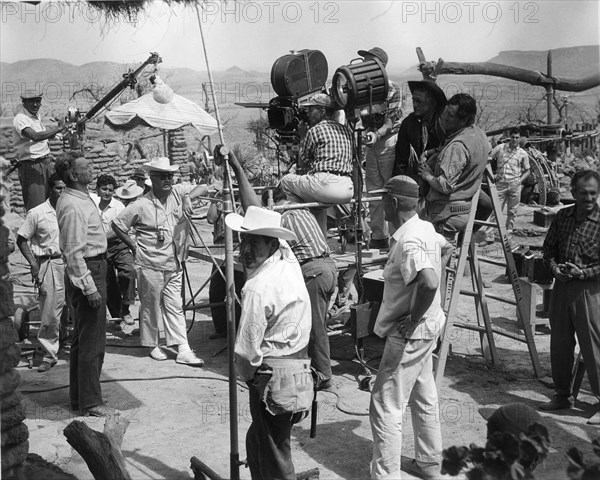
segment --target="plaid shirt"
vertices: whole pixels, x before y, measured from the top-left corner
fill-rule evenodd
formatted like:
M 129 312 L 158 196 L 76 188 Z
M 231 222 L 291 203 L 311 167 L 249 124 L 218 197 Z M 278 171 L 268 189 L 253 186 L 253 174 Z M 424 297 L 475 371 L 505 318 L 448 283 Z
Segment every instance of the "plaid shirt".
M 600 279 L 600 207 L 596 204 L 593 210 L 583 221 L 578 224 L 576 219 L 575 206 L 564 208 L 558 212 L 549 229 L 543 245 L 544 259 L 549 266 L 567 262 L 573 263 L 583 270 L 586 279 Z
M 493 149 L 491 154 L 494 160 L 496 160 L 498 167 L 497 174 L 500 178 L 500 182 L 512 183 L 515 182 L 520 182 L 520 178 L 523 173 L 530 169 L 529 158 L 526 151 L 519 147 L 511 150 L 509 143 L 507 143 L 498 145 Z
M 367 129 L 378 129 L 382 127 L 387 117 L 392 121 L 392 131 L 387 135 L 397 134 L 400 128 L 402 115 L 401 103 L 402 97 L 400 87 L 390 80 L 386 102 L 386 111 L 383 113 L 371 115 L 363 118 L 363 126 Z
M 338 123 L 332 120 L 325 119 L 310 128 L 301 146 L 300 156 L 301 160 L 300 164 L 304 164 L 310 173 L 323 172 L 327 172 L 334 173 L 338 175 L 349 175 L 352 171 L 353 145 L 353 138 L 351 130 L 346 126 Z
M 319 226 L 313 214 L 309 211 L 305 209 L 297 209 L 283 212 L 281 222 L 281 226 L 294 232 L 298 238 L 298 242 L 290 241 L 288 242 L 298 261 L 301 263 L 310 259 L 326 256 L 330 253 L 329 248 L 322 231 Z

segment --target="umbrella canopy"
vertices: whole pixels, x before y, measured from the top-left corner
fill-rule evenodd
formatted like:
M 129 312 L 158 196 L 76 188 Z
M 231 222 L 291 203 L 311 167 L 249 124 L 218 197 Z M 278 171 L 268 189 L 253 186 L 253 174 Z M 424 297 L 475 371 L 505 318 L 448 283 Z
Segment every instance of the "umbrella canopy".
M 138 126 L 148 126 L 168 130 L 176 129 L 190 124 L 194 127 L 203 135 L 211 135 L 217 132 L 218 128 L 216 120 L 197 104 L 180 95 L 174 94 L 168 103 L 160 103 L 155 100 L 153 93 L 148 93 L 133 101 L 113 109 L 105 114 L 105 123 L 113 129 L 123 131 L 130 130 Z

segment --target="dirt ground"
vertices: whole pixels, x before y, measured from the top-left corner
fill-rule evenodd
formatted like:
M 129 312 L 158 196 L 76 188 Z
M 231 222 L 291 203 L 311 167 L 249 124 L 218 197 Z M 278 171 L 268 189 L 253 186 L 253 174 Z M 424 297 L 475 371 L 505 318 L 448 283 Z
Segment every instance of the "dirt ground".
M 155 362 L 145 349 L 140 348 L 138 331 L 128 336 L 109 327 L 106 354 L 102 377 L 104 398 L 109 405 L 118 408 L 131 423 L 125 435 L 122 448 L 129 472 L 134 479 L 164 478 L 173 480 L 191 478 L 190 457 L 196 456 L 225 478 L 229 477 L 229 418 L 226 341 L 207 339 L 213 329 L 208 309 L 197 313 L 189 335 L 191 345 L 205 362 L 204 369 L 175 364 L 175 351 L 169 352 L 169 361 Z M 481 408 L 498 406 L 511 402 L 524 402 L 536 407 L 553 392 L 534 375 L 526 344 L 495 335 L 495 341 L 501 362 L 495 366 L 482 357 L 479 334 L 468 330 L 455 328 L 450 333 L 453 343 L 440 393 L 440 419 L 445 447 L 474 443 L 484 445 L 486 421 L 478 414 Z M 331 337 L 335 393 L 319 392 L 319 423 L 316 439 L 309 438 L 310 422 L 308 418 L 292 430 L 293 459 L 297 472 L 319 467 L 321 479 L 367 479 L 372 445 L 368 415 L 369 393 L 358 389 L 358 381 L 364 374 L 363 368 L 352 360 L 354 354 L 352 337 L 342 334 Z M 30 436 L 30 450 L 78 479 L 89 479 L 91 475 L 84 461 L 66 442 L 62 430 L 74 419 L 84 420 L 92 429 L 103 430 L 104 419 L 78 417 L 68 408 L 68 354 L 62 353 L 58 365 L 42 375 L 35 368 L 42 358 L 38 355 L 33 369 L 28 369 L 25 362 L 19 368 Z M 566 449 L 576 445 L 587 455 L 592 455 L 590 440 L 598 435 L 598 428 L 585 424 L 596 402 L 585 379 L 574 410 L 559 415 L 543 413 L 543 417 L 550 431 L 554 451 L 536 473 L 537 478 L 566 478 Z M 516 326 L 515 307 L 489 300 L 491 317 L 498 328 L 522 335 Z M 521 206 L 517 233 L 531 233 L 539 236 L 515 236 L 515 242 L 523 244 L 540 244 L 543 238 L 532 222 L 533 208 Z M 244 437 L 250 421 L 246 388 L 238 387 L 239 450 L 241 459 L 245 458 Z M 484 265 L 483 276 L 491 285 L 490 291 L 508 296 L 511 290 L 501 268 Z M 210 274 L 210 264 L 196 260 L 187 262 L 191 285 L 195 292 Z M 549 330 L 540 330 L 534 337 L 544 375 L 549 375 Z M 376 369 L 383 347 L 383 341 L 369 337 L 365 342 L 368 364 Z M 476 322 L 473 300 L 462 296 L 457 320 Z M 414 452 L 412 430 L 407 412 L 403 455 L 412 456 Z M 200 302 L 208 298 L 205 288 L 196 299 Z M 241 467 L 241 478 L 250 478 L 249 471 Z M 492 246 L 486 253 L 492 256 L 498 253 Z M 28 338 L 35 343 L 34 330 Z M 192 324 L 192 313 L 188 312 L 188 322 Z

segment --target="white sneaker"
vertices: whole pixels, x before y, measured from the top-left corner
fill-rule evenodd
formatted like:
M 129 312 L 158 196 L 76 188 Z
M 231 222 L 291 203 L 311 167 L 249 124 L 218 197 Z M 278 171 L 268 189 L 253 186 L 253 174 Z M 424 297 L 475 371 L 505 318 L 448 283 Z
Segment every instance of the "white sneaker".
M 193 350 L 188 351 L 183 353 L 179 353 L 176 359 L 176 363 L 188 365 L 193 366 L 204 366 L 204 361 L 196 356 Z
M 167 356 L 157 345 L 150 353 L 151 358 L 158 361 L 163 361 L 167 359 Z

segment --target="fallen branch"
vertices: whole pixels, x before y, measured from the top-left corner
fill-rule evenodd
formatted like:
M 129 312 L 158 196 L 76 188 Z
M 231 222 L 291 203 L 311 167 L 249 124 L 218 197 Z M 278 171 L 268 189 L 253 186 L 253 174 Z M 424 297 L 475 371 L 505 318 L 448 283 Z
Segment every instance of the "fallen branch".
M 112 415 L 106 419 L 103 433 L 92 430 L 86 423 L 76 420 L 67 425 L 63 431 L 68 443 L 78 452 L 85 461 L 95 480 L 131 480 L 121 450 L 123 437 L 130 422 L 126 419 L 122 419 L 119 415 Z

